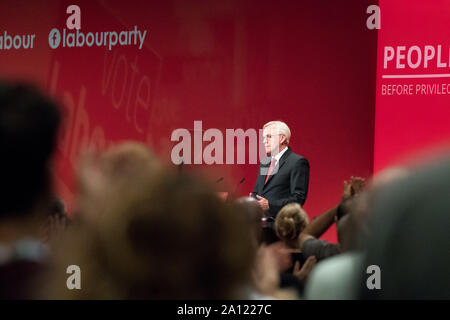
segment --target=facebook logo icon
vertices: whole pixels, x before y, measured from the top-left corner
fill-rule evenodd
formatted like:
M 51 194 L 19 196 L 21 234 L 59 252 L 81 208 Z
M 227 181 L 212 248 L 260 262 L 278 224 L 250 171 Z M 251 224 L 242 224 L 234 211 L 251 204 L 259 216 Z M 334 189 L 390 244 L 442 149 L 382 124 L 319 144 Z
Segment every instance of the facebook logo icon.
M 59 47 L 61 40 L 61 35 L 57 28 L 55 28 L 50 31 L 48 40 L 51 48 L 54 49 L 58 47 Z

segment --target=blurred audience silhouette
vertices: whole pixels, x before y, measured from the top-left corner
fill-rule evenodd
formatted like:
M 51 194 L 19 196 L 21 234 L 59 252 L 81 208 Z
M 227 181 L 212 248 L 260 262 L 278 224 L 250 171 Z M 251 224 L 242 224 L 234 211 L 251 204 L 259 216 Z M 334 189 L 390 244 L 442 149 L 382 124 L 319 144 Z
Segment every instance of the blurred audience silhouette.
M 50 162 L 56 139 L 60 120 L 60 113 L 56 105 L 34 88 L 29 85 L 0 83 L 0 149 L 2 153 L 0 160 L 0 169 L 2 173 L 2 180 L 0 184 L 0 192 L 2 199 L 0 206 L 0 298 L 22 299 L 30 298 L 31 287 L 33 282 L 43 267 L 47 253 L 47 249 L 39 239 L 39 227 L 46 218 L 50 210 L 52 199 L 52 194 L 50 168 Z

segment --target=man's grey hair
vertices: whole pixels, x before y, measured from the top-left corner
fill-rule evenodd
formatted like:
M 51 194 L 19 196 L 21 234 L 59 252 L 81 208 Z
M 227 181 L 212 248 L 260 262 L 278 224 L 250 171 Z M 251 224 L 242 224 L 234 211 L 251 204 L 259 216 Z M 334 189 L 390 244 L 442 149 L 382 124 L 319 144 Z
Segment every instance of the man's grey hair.
M 288 144 L 291 136 L 291 132 L 287 124 L 281 121 L 270 121 L 263 126 L 263 130 L 267 127 L 273 125 L 275 125 L 277 128 L 277 133 L 285 136 L 287 144 Z

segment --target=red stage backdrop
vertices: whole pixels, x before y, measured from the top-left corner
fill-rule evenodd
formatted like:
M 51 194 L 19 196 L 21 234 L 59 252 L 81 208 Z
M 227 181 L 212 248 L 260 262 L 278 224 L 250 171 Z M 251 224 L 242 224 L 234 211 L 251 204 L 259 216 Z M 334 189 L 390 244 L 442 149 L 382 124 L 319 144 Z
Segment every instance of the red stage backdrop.
M 381 16 L 381 27 L 378 38 L 377 92 L 374 155 L 374 167 L 376 171 L 391 165 L 421 161 L 421 160 L 450 147 L 450 30 L 448 26 L 450 19 L 450 0 L 425 1 L 421 0 L 380 0 Z
M 308 158 L 311 166 L 310 189 L 305 208 L 310 216 L 315 216 L 340 201 L 343 180 L 353 175 L 369 177 L 373 169 L 373 145 L 376 74 L 377 32 L 366 28 L 366 8 L 377 1 L 356 0 L 336 1 L 278 1 L 274 0 L 236 1 L 211 0 L 205 1 L 146 1 L 142 0 L 116 1 L 33 1 L 5 0 L 0 3 L 0 33 L 12 35 L 35 34 L 34 48 L 0 50 L 0 68 L 2 77 L 28 80 L 38 84 L 61 102 L 65 111 L 64 126 L 58 146 L 55 175 L 58 191 L 72 209 L 74 201 L 73 172 L 80 154 L 88 150 L 101 150 L 118 141 L 131 139 L 145 142 L 169 163 L 172 149 L 176 143 L 171 141 L 171 133 L 178 128 L 187 128 L 194 135 L 194 120 L 202 121 L 202 129 L 217 128 L 225 135 L 226 129 L 258 129 L 269 120 L 284 120 L 292 130 L 291 146 L 293 151 Z M 66 7 L 76 3 L 81 9 L 81 32 L 88 33 L 138 30 L 146 34 L 141 48 L 137 45 L 95 46 L 66 47 L 72 40 L 63 39 L 67 20 Z M 254 187 L 258 165 L 249 163 L 248 153 L 244 164 L 204 165 L 184 165 L 184 169 L 207 171 L 212 180 L 224 177 L 222 188 L 233 192 L 241 178 L 247 178 L 237 189 L 238 195 L 247 195 Z M 324 235 L 327 240 L 336 241 L 335 229 Z M 57 44 L 58 36 L 50 31 L 58 28 L 60 44 L 55 50 L 49 46 Z M 386 13 L 386 27 L 392 18 Z M 404 17 L 410 23 L 417 21 Z

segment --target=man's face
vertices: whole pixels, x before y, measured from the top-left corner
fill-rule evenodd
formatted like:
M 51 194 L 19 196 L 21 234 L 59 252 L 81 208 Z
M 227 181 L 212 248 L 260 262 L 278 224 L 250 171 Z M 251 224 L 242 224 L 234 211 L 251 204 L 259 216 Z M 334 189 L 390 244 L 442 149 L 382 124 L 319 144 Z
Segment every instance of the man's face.
M 266 154 L 269 155 L 273 155 L 273 156 L 279 153 L 281 144 L 284 140 L 285 136 L 281 134 L 280 135 L 276 125 L 270 125 L 263 130 L 263 140 L 265 148 Z

